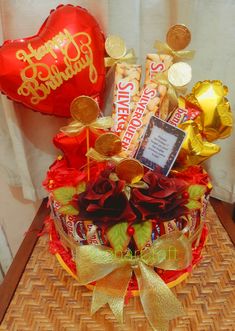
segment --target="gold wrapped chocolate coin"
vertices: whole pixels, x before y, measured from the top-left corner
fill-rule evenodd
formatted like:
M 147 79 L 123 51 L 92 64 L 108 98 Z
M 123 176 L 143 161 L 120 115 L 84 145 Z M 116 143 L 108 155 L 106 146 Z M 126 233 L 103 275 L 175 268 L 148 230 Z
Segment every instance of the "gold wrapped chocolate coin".
M 108 132 L 110 133 L 105 133 L 98 137 L 95 143 L 95 150 L 102 155 L 107 156 L 112 156 L 116 155 L 120 153 L 122 149 L 122 144 L 120 138 L 116 134 L 112 133 Z
M 197 125 L 194 121 L 190 120 L 180 124 L 179 127 L 186 132 L 186 136 L 182 145 L 179 155 L 177 159 L 177 165 L 181 166 L 185 166 L 196 165 L 201 163 L 213 155 L 220 151 L 220 147 L 217 145 L 203 140 Z
M 105 44 L 105 49 L 108 55 L 113 58 L 116 59 L 118 59 L 122 57 L 126 54 L 126 45 L 124 40 L 120 37 L 116 35 L 111 35 L 106 39 Z
M 178 62 L 176 63 L 175 63 L 169 68 L 168 73 L 168 79 L 170 83 L 174 86 L 178 87 L 182 87 L 189 83 L 191 81 L 192 77 L 192 70 L 190 65 L 184 62 Z
M 205 81 L 196 83 L 192 90 L 192 93 L 186 97 L 190 102 L 194 103 L 200 107 L 202 111 L 198 124 L 200 129 L 203 133 L 203 135 L 207 140 L 211 142 L 217 139 L 221 138 L 225 138 L 230 135 L 232 130 L 233 120 L 232 114 L 228 100 L 224 97 L 227 95 L 228 91 L 227 87 L 223 86 L 222 82 L 218 80 L 212 81 Z
M 191 35 L 190 31 L 185 25 L 181 24 L 178 24 L 173 26 L 168 30 L 166 38 L 167 43 L 173 50 L 178 51 L 183 49 L 187 47 L 191 40 Z
M 144 174 L 144 170 L 143 166 L 140 162 L 135 159 L 123 159 L 123 160 L 119 162 L 116 166 L 116 170 L 115 171 L 120 180 L 125 180 L 127 183 L 134 184 L 140 181 L 142 178 Z
M 84 124 L 89 124 L 95 121 L 97 118 L 100 112 L 99 107 L 96 101 L 90 97 L 86 96 L 79 96 L 73 100 L 70 106 L 70 108 L 71 116 L 76 120 Z

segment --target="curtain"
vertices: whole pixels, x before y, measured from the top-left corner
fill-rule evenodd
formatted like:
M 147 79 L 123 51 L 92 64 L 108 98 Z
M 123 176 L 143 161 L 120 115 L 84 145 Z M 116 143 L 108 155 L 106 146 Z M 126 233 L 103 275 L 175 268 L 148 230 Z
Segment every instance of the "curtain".
M 63 5 L 69 3 L 86 7 L 96 18 L 106 34 L 119 34 L 125 39 L 128 46 L 135 49 L 140 63 L 144 64 L 145 53 L 155 52 L 152 45 L 156 39 L 163 41 L 169 26 L 178 23 L 184 23 L 189 27 L 192 33 L 192 41 L 189 48 L 197 51 L 192 63 L 193 77 L 189 90 L 197 80 L 220 79 L 231 88 L 229 98 L 233 109 L 235 102 L 235 96 L 232 92 L 235 84 L 235 50 L 233 46 L 235 31 L 234 19 L 235 15 L 235 1 L 231 0 L 134 0 L 88 0 L 86 1 L 63 1 Z M 46 196 L 41 184 L 48 167 L 59 152 L 52 146 L 52 138 L 65 123 L 64 119 L 47 116 L 30 110 L 23 106 L 10 101 L 6 96 L 1 96 L 0 107 L 0 167 L 10 185 L 21 186 L 26 199 L 34 200 Z M 62 2 L 55 0 L 48 1 L 23 0 L 1 0 L 0 40 L 14 39 L 35 34 L 51 10 Z M 234 142 L 234 133 L 229 139 L 217 142 L 223 147 L 221 153 L 206 163 L 214 185 L 213 195 L 225 201 L 235 202 L 235 175 L 233 170 L 235 165 L 235 147 Z M 110 109 L 108 102 L 106 109 Z

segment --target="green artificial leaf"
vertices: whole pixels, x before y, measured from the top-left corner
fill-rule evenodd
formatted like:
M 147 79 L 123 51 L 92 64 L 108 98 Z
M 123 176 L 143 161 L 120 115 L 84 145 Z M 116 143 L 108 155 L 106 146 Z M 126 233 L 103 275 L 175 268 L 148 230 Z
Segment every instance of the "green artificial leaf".
M 83 193 L 86 189 L 86 183 L 84 182 L 83 182 L 79 183 L 79 185 L 77 187 L 77 194 Z
M 189 200 L 189 202 L 185 205 L 188 209 L 192 210 L 193 209 L 200 209 L 202 205 L 201 204 L 199 201 L 195 200 Z
M 62 214 L 67 215 L 77 215 L 79 214 L 78 210 L 71 205 L 65 205 L 61 207 L 60 207 L 58 211 Z
M 109 228 L 107 232 L 107 236 L 110 243 L 115 252 L 121 252 L 125 251 L 128 246 L 130 239 L 129 235 L 127 233 L 128 223 L 126 222 L 120 222 L 122 223 L 118 223 Z
M 152 222 L 150 221 L 144 221 L 146 222 L 142 222 L 134 224 L 133 225 L 135 231 L 133 236 L 138 249 L 141 250 L 142 250 L 151 238 L 152 230 Z
M 201 198 L 205 193 L 206 191 L 206 187 L 203 185 L 196 184 L 194 185 L 190 185 L 188 189 L 189 197 L 189 199 L 192 199 L 197 200 Z
M 72 199 L 73 197 L 76 193 L 76 188 L 67 186 L 69 187 L 62 187 L 54 190 L 53 193 L 55 200 L 56 200 L 63 205 L 67 205 Z

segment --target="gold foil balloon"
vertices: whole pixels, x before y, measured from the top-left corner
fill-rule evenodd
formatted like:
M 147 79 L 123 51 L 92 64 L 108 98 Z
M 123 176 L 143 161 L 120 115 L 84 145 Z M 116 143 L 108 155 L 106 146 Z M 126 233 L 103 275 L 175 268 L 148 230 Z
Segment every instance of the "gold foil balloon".
M 233 121 L 233 116 L 230 107 L 230 105 L 227 99 L 224 100 L 226 101 L 222 104 L 218 105 L 217 110 L 218 114 L 220 118 L 221 123 L 221 127 L 219 131 L 220 135 L 219 134 L 219 138 L 224 138 L 229 137 L 232 131 Z
M 220 147 L 217 145 L 203 140 L 198 127 L 194 121 L 190 120 L 180 124 L 179 127 L 187 133 L 187 134 L 181 148 L 179 155 L 177 159 L 177 165 L 183 166 L 187 166 L 199 164 L 220 151 Z
M 231 134 L 233 122 L 232 114 L 228 100 L 224 97 L 227 95 L 228 91 L 227 87 L 223 85 L 221 81 L 218 80 L 214 81 L 207 81 L 199 82 L 193 87 L 192 92 L 187 98 L 190 102 L 196 103 L 201 109 L 202 113 L 199 120 L 198 118 L 199 129 L 203 132 L 203 136 L 210 142 L 220 138 L 226 138 Z

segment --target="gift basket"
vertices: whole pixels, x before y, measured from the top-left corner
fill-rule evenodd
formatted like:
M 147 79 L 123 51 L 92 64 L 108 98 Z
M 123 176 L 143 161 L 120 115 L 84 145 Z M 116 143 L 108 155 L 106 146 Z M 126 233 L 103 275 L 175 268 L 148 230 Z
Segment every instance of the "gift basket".
M 131 296 L 139 296 L 146 316 L 154 330 L 167 330 L 169 320 L 183 314 L 182 306 L 170 289 L 184 280 L 202 259 L 202 251 L 207 239 L 206 210 L 210 192 L 212 188 L 208 174 L 202 167 L 202 163 L 221 149 L 213 141 L 229 136 L 232 128 L 232 115 L 226 95 L 228 91 L 221 81 L 206 80 L 195 84 L 191 92 L 187 93 L 187 84 L 192 80 L 192 69 L 186 61 L 192 59 L 194 52 L 186 49 L 191 39 L 189 28 L 181 24 L 170 27 L 166 37 L 166 43 L 155 41 L 156 52 L 146 55 L 145 70 L 136 61 L 134 50 L 126 48 L 125 42 L 120 37 L 112 35 L 105 39 L 95 19 L 84 8 L 68 5 L 59 7 L 51 13 L 39 32 L 39 36 L 44 36 L 46 41 L 41 45 L 39 39 L 26 40 L 27 52 L 21 47 L 16 54 L 22 65 L 19 87 L 16 96 L 7 90 L 8 82 L 0 88 L 11 97 L 42 113 L 72 117 L 54 138 L 53 143 L 62 153 L 50 167 L 43 184 L 48 192 L 48 204 L 52 213 L 46 220 L 50 252 L 55 255 L 63 268 L 82 285 L 94 291 L 90 310 L 94 313 L 107 302 L 118 320 L 122 322 L 124 305 Z M 104 94 L 105 76 L 107 81 L 106 91 L 113 96 L 112 106 L 106 107 Z M 3 48 L 12 52 L 8 42 Z M 102 110 L 105 106 L 107 110 L 105 115 Z

